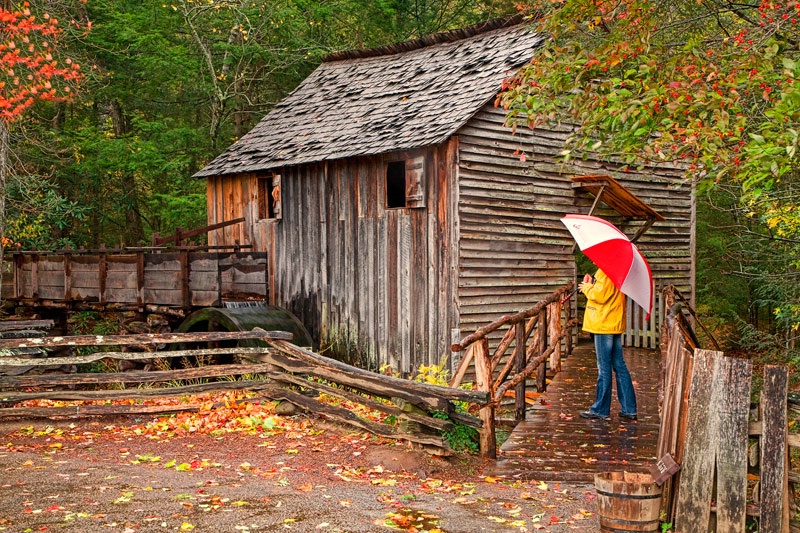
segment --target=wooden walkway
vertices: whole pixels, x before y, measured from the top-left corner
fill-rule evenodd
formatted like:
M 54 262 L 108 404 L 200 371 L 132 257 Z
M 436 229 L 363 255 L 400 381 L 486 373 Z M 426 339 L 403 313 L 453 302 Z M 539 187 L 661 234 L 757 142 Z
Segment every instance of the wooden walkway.
M 587 410 L 594 400 L 597 372 L 593 347 L 588 340 L 583 339 L 571 356 L 563 360 L 561 372 L 556 375 L 536 404 L 528 407 L 527 420 L 517 425 L 508 439 L 500 448 L 494 474 L 501 477 L 529 480 L 593 481 L 594 473 L 615 470 L 646 473 L 655 461 L 659 426 L 658 393 L 660 355 L 658 351 L 626 348 L 625 359 L 633 378 L 638 404 L 638 421 L 629 421 L 618 417 L 619 406 L 614 389 L 610 421 L 588 420 L 580 417 L 579 412 Z

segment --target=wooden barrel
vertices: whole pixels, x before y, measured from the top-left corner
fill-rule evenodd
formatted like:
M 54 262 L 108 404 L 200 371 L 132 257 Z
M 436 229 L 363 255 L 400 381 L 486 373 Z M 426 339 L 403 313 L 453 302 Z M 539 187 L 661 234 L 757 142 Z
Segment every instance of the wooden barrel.
M 655 484 L 651 474 L 623 472 L 609 472 L 595 474 L 596 499 L 601 530 L 605 532 L 654 532 L 659 531 L 659 517 L 661 505 L 661 488 Z

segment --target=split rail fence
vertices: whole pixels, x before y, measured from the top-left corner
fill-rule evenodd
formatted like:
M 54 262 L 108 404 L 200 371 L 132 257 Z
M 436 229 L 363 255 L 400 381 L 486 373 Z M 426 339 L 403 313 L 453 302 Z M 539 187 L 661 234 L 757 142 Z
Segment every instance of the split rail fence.
M 255 391 L 263 399 L 288 401 L 302 408 L 382 436 L 405 440 L 446 453 L 448 445 L 442 434 L 457 422 L 482 431 L 482 420 L 456 410 L 457 401 L 483 405 L 489 402 L 488 394 L 478 391 L 456 389 L 415 382 L 365 371 L 320 355 L 290 343 L 292 333 L 255 329 L 247 332 L 211 332 L 0 339 L 0 417 L 51 417 L 159 413 L 199 410 L 203 404 L 157 405 L 146 401 L 158 397 L 178 397 L 212 391 L 241 390 Z M 358 403 L 410 423 L 394 425 L 378 423 L 358 417 L 351 410 L 316 399 L 322 394 Z M 160 370 L 93 372 L 90 365 L 102 362 L 112 368 L 122 361 L 145 363 Z M 47 407 L 25 404 L 26 400 L 55 400 L 76 404 Z M 233 360 L 233 363 L 192 366 L 199 360 Z M 263 347 L 235 346 L 240 342 L 262 341 Z M 135 400 L 134 404 L 107 404 L 109 400 Z M 98 348 L 103 350 L 85 354 L 73 353 Z M 438 413 L 445 413 L 448 419 L 442 419 Z

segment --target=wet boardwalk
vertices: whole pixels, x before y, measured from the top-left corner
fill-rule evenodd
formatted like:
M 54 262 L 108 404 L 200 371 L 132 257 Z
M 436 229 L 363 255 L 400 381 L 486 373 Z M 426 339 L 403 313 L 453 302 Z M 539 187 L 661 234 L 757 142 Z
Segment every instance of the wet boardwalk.
M 657 394 L 660 355 L 657 351 L 625 349 L 625 358 L 633 378 L 638 404 L 638 422 L 618 418 L 619 405 L 614 391 L 611 410 L 611 419 L 606 421 L 582 419 L 578 414 L 593 404 L 597 374 L 594 350 L 588 340 L 583 341 L 562 364 L 562 371 L 556 375 L 536 404 L 528 406 L 527 420 L 517 425 L 506 442 L 501 446 L 495 468 L 495 475 L 509 478 L 592 482 L 595 473 L 614 470 L 646 472 L 655 461 L 659 423 Z

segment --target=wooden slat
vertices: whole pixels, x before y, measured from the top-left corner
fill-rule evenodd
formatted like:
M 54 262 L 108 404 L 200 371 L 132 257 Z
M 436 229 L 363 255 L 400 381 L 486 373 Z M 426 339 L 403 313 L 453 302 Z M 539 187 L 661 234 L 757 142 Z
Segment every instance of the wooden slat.
M 676 530 L 684 532 L 707 532 L 709 527 L 715 457 L 714 452 L 717 447 L 716 439 L 714 407 L 711 402 L 715 371 L 719 366 L 720 353 L 701 350 L 696 350 L 694 358 L 691 382 L 689 389 L 688 422 L 684 457 L 681 466 L 681 473 L 675 521 Z
M 714 377 L 712 401 L 709 407 L 713 416 L 717 416 L 716 430 L 719 434 L 711 441 L 717 444 L 717 450 L 707 450 L 707 454 L 716 455 L 717 481 L 716 509 L 717 531 L 736 533 L 745 531 L 747 488 L 747 448 L 748 424 L 752 371 L 752 362 L 748 360 L 722 357 Z
M 788 521 L 784 524 L 784 518 L 788 518 L 788 509 L 784 500 L 784 495 L 788 494 L 788 482 L 786 465 L 787 459 L 787 418 L 786 399 L 788 391 L 788 367 L 767 365 L 764 369 L 764 380 L 761 395 L 761 411 L 763 423 L 760 445 L 761 452 L 760 463 L 760 514 L 759 531 L 766 533 L 776 533 L 788 530 Z

